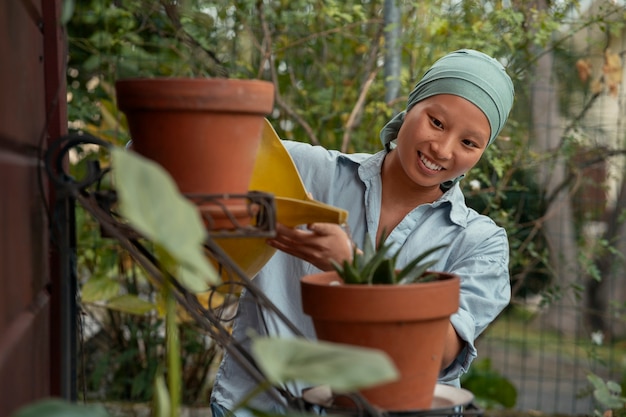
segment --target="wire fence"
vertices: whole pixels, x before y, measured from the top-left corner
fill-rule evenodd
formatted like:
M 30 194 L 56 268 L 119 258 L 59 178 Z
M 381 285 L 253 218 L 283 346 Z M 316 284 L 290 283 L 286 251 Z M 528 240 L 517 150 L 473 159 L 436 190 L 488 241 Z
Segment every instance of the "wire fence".
M 567 221 L 555 222 L 556 226 L 544 229 L 550 244 L 551 259 L 564 264 L 554 274 L 548 286 L 536 295 L 514 299 L 511 307 L 487 332 L 478 342 L 480 358 L 489 358 L 493 367 L 513 382 L 518 394 L 516 409 L 573 415 L 589 414 L 596 410 L 603 410 L 603 406 L 594 400 L 593 387 L 587 376 L 594 374 L 607 381 L 614 381 L 626 388 L 625 302 L 626 298 L 625 277 L 626 232 L 624 228 L 625 165 L 624 161 L 626 100 L 623 83 L 605 95 L 591 95 L 584 99 L 573 94 L 560 94 L 568 100 L 570 114 L 581 114 L 578 126 L 570 135 L 584 138 L 583 142 L 590 150 L 614 149 L 616 153 L 605 153 L 602 157 L 572 159 L 581 169 L 579 182 L 563 194 L 554 216 L 569 219 L 577 231 L 573 232 Z M 610 77 L 609 56 L 612 50 L 621 60 L 615 71 L 622 75 L 626 38 L 622 35 L 609 42 L 602 53 L 586 50 L 586 55 L 605 80 Z M 553 122 L 539 127 L 540 131 L 559 130 L 570 121 L 560 102 L 558 115 L 547 118 Z M 572 233 L 576 234 L 576 255 L 567 259 L 568 248 Z M 615 256 L 608 262 L 600 253 L 608 248 Z M 561 70 L 554 65 L 550 72 L 556 80 Z M 551 95 L 543 91 L 534 93 L 557 99 L 559 91 Z M 547 85 L 556 89 L 555 83 Z

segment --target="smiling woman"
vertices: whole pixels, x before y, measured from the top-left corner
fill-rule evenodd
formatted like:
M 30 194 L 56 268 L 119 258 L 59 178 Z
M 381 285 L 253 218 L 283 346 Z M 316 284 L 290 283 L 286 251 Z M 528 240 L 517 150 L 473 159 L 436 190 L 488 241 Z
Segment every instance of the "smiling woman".
M 446 248 L 424 261 L 434 261 L 431 270 L 451 273 L 460 276 L 459 308 L 444 323 L 446 330 L 438 382 L 459 387 L 459 376 L 466 372 L 477 354 L 474 342 L 509 302 L 510 290 L 508 269 L 509 253 L 506 232 L 489 218 L 467 207 L 458 182 L 467 171 L 473 167 L 504 126 L 513 102 L 513 85 L 504 68 L 493 58 L 475 50 L 461 50 L 449 54 L 437 61 L 418 83 L 409 96 L 406 110 L 395 117 L 380 132 L 385 149 L 375 154 L 347 154 L 299 142 L 283 141 L 300 174 L 306 189 L 320 201 L 348 211 L 347 228 L 336 224 L 322 223 L 277 228 L 277 235 L 267 243 L 278 250 L 256 277 L 254 282 L 306 337 L 314 338 L 316 334 L 311 319 L 302 311 L 300 277 L 331 270 L 334 261 L 340 264 L 353 258 L 353 246 L 361 247 L 366 240 L 381 242 L 380 236 L 386 236 L 391 252 L 397 253 L 396 264 L 401 269 L 417 255 L 442 244 Z M 256 388 L 253 380 L 226 354 L 217 376 L 212 396 L 214 415 L 219 416 L 230 410 L 237 415 L 246 415 L 246 410 L 235 409 Z M 261 335 L 286 336 L 291 332 L 279 323 L 271 313 L 259 310 L 245 293 L 240 300 L 238 315 L 232 336 L 245 344 L 251 329 Z M 285 406 L 262 394 L 251 399 L 246 405 L 267 410 L 280 410 Z M 306 385 L 299 384 L 289 389 L 294 396 L 300 396 Z M 406 309 L 419 308 L 420 300 L 411 300 Z M 378 310 L 370 305 L 359 305 L 375 314 Z M 431 344 L 435 341 L 423 338 L 418 344 Z M 355 310 L 356 306 L 346 301 L 346 309 Z M 346 239 L 352 239 L 352 245 L 346 245 Z M 318 301 L 323 307 L 324 296 Z

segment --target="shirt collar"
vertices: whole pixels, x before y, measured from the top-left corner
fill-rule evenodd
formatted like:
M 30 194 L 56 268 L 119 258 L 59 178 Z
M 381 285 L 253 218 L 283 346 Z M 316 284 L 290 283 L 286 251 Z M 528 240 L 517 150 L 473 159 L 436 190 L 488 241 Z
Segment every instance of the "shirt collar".
M 448 203 L 450 207 L 449 216 L 451 221 L 456 224 L 462 227 L 466 227 L 467 223 L 469 208 L 466 206 L 465 197 L 460 187 L 460 184 L 457 182 L 449 189 L 437 200 L 431 205 L 435 208 Z

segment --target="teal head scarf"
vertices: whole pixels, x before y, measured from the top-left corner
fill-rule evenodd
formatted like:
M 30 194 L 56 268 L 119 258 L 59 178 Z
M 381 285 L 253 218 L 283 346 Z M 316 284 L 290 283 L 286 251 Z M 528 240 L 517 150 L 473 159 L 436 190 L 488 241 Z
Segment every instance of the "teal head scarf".
M 379 134 L 383 144 L 387 149 L 391 149 L 391 142 L 395 140 L 407 112 L 420 101 L 438 94 L 450 94 L 462 97 L 476 105 L 485 115 L 489 122 L 491 131 L 489 141 L 490 145 L 504 127 L 513 103 L 514 93 L 513 85 L 503 66 L 495 59 L 481 52 L 468 49 L 463 49 L 448 54 L 436 61 L 417 84 L 409 96 L 406 110 L 398 114 L 385 125 Z M 460 177 L 441 185 L 448 188 L 462 178 Z

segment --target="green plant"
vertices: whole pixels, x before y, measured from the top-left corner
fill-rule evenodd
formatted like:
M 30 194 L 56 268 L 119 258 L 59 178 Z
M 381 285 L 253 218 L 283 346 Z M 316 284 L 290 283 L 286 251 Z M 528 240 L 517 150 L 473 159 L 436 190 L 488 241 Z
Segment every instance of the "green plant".
M 622 387 L 617 382 L 608 380 L 606 381 L 600 377 L 590 372 L 586 377 L 593 387 L 593 396 L 596 406 L 594 413 L 594 416 L 604 416 L 611 415 L 615 417 L 626 416 L 626 398 L 622 392 Z M 610 415 L 606 413 L 610 411 Z
M 77 271 L 80 287 L 81 329 L 79 354 L 77 359 L 78 379 L 78 391 L 84 401 L 131 401 L 148 402 L 153 398 L 155 377 L 169 369 L 161 365 L 165 362 L 165 319 L 166 303 L 162 290 L 118 242 L 105 233 L 95 219 L 82 206 L 77 206 L 76 213 L 78 239 L 77 250 Z M 208 392 L 212 384 L 212 369 L 221 356 L 221 350 L 202 328 L 192 321 L 181 321 L 179 325 L 180 355 L 182 359 L 181 401 L 186 405 L 208 405 Z M 70 167 L 74 178 L 86 178 L 88 161 L 94 162 L 95 158 L 106 167 L 110 163 L 105 152 L 88 154 L 89 147 L 76 148 L 77 162 Z M 111 187 L 110 176 L 106 175 L 98 188 L 100 193 Z
M 103 406 L 97 404 L 93 405 L 75 404 L 69 402 L 65 400 L 54 398 L 46 398 L 25 406 L 17 410 L 11 417 L 112 417 Z
M 220 279 L 201 249 L 206 233 L 195 207 L 177 191 L 171 178 L 166 171 L 155 163 L 133 153 L 114 147 L 111 152 L 115 187 L 119 195 L 120 212 L 131 226 L 152 242 L 162 268 L 170 273 L 191 294 L 206 290 L 209 284 L 219 284 Z M 299 379 L 313 382 L 326 381 L 333 388 L 347 390 L 362 388 L 393 379 L 397 376 L 397 371 L 386 354 L 372 349 L 354 348 L 299 339 L 276 339 L 259 337 L 254 339 L 254 357 L 267 376 L 269 383 L 278 384 Z M 167 380 L 159 371 L 155 376 L 153 399 L 153 415 L 160 417 L 178 416 L 181 397 L 181 334 L 172 283 L 166 282 L 162 284 L 162 296 L 165 301 L 166 353 Z M 350 357 L 351 361 L 341 359 L 342 365 L 351 368 L 337 373 L 337 359 Z M 258 390 L 268 389 L 262 383 Z M 371 375 L 366 379 L 362 373 Z
M 401 269 L 396 266 L 400 250 L 389 256 L 388 254 L 394 243 L 385 243 L 386 237 L 384 231 L 376 249 L 370 239 L 365 238 L 364 247 L 362 251 L 354 247 L 352 260 L 346 260 L 341 264 L 333 261 L 333 267 L 346 284 L 394 284 L 401 285 L 413 283 L 433 281 L 437 279 L 437 274 L 431 273 L 426 273 L 427 269 L 436 263 L 436 260 L 421 262 L 429 255 L 447 246 L 443 245 L 437 246 L 422 253 Z
M 491 359 L 487 358 L 483 360 L 474 362 L 467 373 L 462 376 L 461 381 L 461 386 L 473 393 L 477 404 L 486 409 L 510 408 L 514 407 L 517 401 L 517 390 L 510 380 L 505 377 L 492 367 Z
M 113 177 L 119 201 L 119 211 L 134 229 L 139 232 L 154 245 L 154 251 L 164 276 L 170 275 L 176 278 L 177 282 L 192 293 L 204 292 L 209 285 L 220 283 L 219 276 L 204 254 L 203 245 L 207 235 L 199 213 L 194 205 L 180 194 L 173 180 L 162 167 L 153 162 L 135 155 L 120 148 L 112 148 Z M 172 282 L 166 280 L 159 286 L 164 303 L 166 336 L 165 341 L 167 376 L 167 386 L 159 373 L 156 380 L 155 404 L 158 404 L 159 416 L 177 416 L 182 398 L 182 365 L 178 311 Z M 158 200 L 160 204 L 153 204 Z

